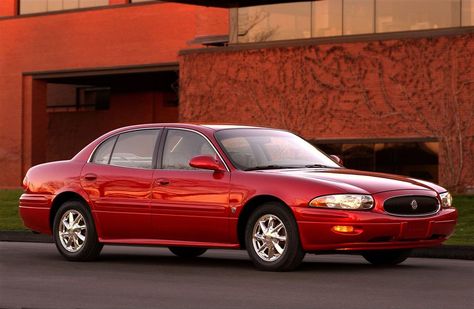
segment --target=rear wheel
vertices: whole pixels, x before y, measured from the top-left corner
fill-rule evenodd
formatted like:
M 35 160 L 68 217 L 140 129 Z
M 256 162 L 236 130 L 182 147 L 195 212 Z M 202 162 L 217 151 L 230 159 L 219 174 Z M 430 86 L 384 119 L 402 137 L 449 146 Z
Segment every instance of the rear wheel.
M 410 255 L 412 249 L 401 249 L 397 250 L 386 250 L 368 251 L 363 253 L 362 256 L 369 262 L 374 265 L 383 266 L 397 265 L 405 261 Z
M 247 223 L 245 234 L 246 247 L 250 257 L 257 268 L 261 270 L 270 271 L 288 271 L 294 269 L 299 266 L 305 254 L 301 247 L 297 225 L 291 213 L 283 205 L 273 202 L 269 202 L 258 207 L 251 215 Z
M 206 248 L 190 247 L 169 247 L 169 250 L 174 254 L 179 257 L 184 258 L 194 258 L 199 256 L 205 253 L 207 250 Z
M 99 243 L 94 223 L 89 209 L 81 201 L 68 201 L 63 204 L 56 213 L 53 225 L 53 238 L 58 250 L 66 259 L 74 261 L 87 261 L 96 259 L 100 254 L 103 244 Z

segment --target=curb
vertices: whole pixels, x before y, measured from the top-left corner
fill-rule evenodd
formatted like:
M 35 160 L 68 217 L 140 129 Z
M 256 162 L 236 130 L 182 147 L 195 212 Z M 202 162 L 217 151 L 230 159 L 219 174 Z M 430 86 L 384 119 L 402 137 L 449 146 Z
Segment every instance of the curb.
M 53 243 L 52 236 L 50 235 L 34 233 L 30 231 L 0 231 L 0 241 L 15 242 L 27 242 L 48 243 Z
M 429 248 L 414 249 L 411 255 L 412 257 L 433 258 L 453 259 L 470 260 L 474 260 L 474 246 L 445 245 Z M 0 241 L 15 242 L 25 242 L 48 243 L 52 243 L 52 235 L 38 234 L 28 231 L 0 231 Z

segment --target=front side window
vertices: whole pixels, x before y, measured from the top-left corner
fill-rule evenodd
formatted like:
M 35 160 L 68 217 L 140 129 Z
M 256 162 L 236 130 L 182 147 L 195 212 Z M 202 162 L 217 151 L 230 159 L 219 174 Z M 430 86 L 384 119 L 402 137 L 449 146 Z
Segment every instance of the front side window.
M 82 8 L 101 6 L 105 6 L 109 4 L 109 0 L 20 0 L 20 14 L 27 14 L 48 12 L 66 10 Z
M 283 131 L 263 129 L 227 129 L 216 132 L 215 135 L 219 143 L 227 155 L 236 167 L 242 170 L 246 170 L 270 168 L 293 168 L 316 167 L 339 167 L 336 163 L 316 148 L 301 138 L 291 133 Z
M 124 167 L 150 169 L 153 165 L 153 156 L 157 139 L 160 130 L 154 129 L 152 130 L 143 130 L 124 133 L 120 134 L 113 149 L 109 164 L 112 165 Z M 97 156 L 99 161 L 100 156 Z
M 190 131 L 182 130 L 172 129 L 168 131 L 163 151 L 162 168 L 165 169 L 178 169 L 193 170 L 194 168 L 189 165 L 189 161 L 195 156 L 206 155 L 212 156 L 217 158 L 217 155 L 213 148 L 205 138 L 198 134 Z

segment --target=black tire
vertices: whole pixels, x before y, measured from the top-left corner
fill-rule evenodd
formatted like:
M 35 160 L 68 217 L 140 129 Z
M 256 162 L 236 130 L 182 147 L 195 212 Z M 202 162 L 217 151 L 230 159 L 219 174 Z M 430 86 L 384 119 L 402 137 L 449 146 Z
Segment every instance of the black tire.
M 305 253 L 301 246 L 297 224 L 290 210 L 280 203 L 276 202 L 267 202 L 257 207 L 250 216 L 245 228 L 245 242 L 248 253 L 253 263 L 257 269 L 265 271 L 289 271 L 294 269 L 300 265 L 304 257 Z M 277 218 L 283 225 L 286 241 L 282 242 L 267 235 L 265 240 L 256 240 L 255 246 L 253 240 L 254 230 L 257 230 L 256 234 L 261 235 L 258 230 L 263 231 L 257 225 L 259 221 L 272 216 L 273 225 L 268 221 L 267 229 L 270 226 L 277 227 L 278 223 Z M 266 255 L 266 257 L 260 257 L 257 248 L 261 241 L 262 245 L 260 248 L 267 246 L 260 254 Z M 283 251 L 279 253 L 274 242 L 275 240 L 279 246 Z M 269 260 L 276 255 L 280 255 L 274 260 Z M 278 236 L 283 237 L 281 229 Z M 268 246 L 273 247 L 273 249 L 268 249 Z M 280 247 L 284 244 L 284 248 Z
M 410 255 L 412 249 L 400 249 L 396 250 L 383 250 L 367 251 L 361 254 L 367 261 L 374 265 L 381 266 L 391 266 L 399 264 L 405 261 Z
M 73 200 L 63 203 L 55 215 L 53 226 L 53 239 L 59 252 L 68 260 L 73 261 L 88 261 L 95 260 L 99 256 L 103 246 L 103 244 L 98 241 L 97 233 L 93 219 L 88 207 L 79 201 Z M 70 251 L 74 248 L 67 249 L 67 244 L 65 238 L 61 238 L 59 234 L 60 230 L 64 225 L 64 222 L 61 226 L 61 219 L 67 212 L 71 212 L 74 214 L 80 214 L 84 220 L 80 221 L 81 225 L 85 227 L 84 235 L 80 234 L 85 238 L 81 244 L 83 245 L 76 247 L 77 251 Z M 76 230 L 84 230 L 79 228 Z M 68 236 L 68 240 L 72 236 Z M 80 238 L 76 238 L 79 242 Z
M 207 250 L 206 248 L 192 247 L 169 247 L 169 250 L 174 254 L 179 257 L 184 258 L 195 258 L 204 254 Z

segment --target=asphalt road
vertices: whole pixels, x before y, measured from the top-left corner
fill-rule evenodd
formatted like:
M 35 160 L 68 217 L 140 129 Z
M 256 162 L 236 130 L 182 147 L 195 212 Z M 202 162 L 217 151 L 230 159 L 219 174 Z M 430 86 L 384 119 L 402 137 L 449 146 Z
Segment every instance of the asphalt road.
M 474 261 L 412 258 L 398 267 L 380 268 L 372 267 L 359 256 L 317 255 L 307 255 L 301 268 L 291 273 L 275 273 L 261 272 L 254 269 L 245 251 L 210 250 L 200 258 L 193 260 L 178 259 L 164 248 L 105 246 L 100 261 L 86 263 L 68 262 L 61 258 L 52 244 L 0 242 L 0 308 L 236 308 L 299 308 L 364 308 L 405 308 L 409 309 L 424 308 L 471 309 L 474 303 Z

